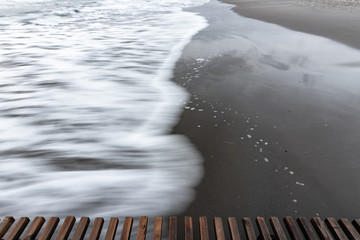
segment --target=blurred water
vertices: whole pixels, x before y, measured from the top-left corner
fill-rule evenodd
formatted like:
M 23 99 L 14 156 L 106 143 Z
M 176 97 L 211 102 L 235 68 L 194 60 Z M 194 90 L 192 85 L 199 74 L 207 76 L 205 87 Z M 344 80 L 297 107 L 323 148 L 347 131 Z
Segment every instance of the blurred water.
M 180 114 L 182 104 L 187 98 L 186 92 L 169 81 L 174 65 L 184 46 L 194 34 L 206 26 L 206 21 L 193 13 L 184 12 L 183 8 L 204 4 L 203 0 L 135 0 L 2 0 L 0 4 L 0 109 L 0 212 L 4 215 L 88 215 L 92 216 L 141 215 L 160 215 L 182 210 L 193 197 L 193 188 L 202 176 L 202 170 L 198 153 L 185 137 L 168 134 Z

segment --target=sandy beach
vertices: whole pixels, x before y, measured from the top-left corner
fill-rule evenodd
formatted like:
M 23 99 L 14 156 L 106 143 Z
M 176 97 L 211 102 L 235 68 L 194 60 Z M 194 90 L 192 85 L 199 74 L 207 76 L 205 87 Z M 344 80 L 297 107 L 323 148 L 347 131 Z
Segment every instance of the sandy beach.
M 360 7 L 357 0 L 243 0 L 135 1 L 80 1 L 7 0 L 0 2 L 1 15 L 0 62 L 0 167 L 0 210 L 4 215 L 25 216 L 137 216 L 164 216 L 174 215 L 238 217 L 307 216 L 360 218 L 356 211 L 360 206 L 359 145 L 360 125 Z
M 182 215 L 233 216 L 306 216 L 358 217 L 356 210 L 360 205 L 359 179 L 358 170 L 360 166 L 358 161 L 360 128 L 360 84 L 357 80 L 360 52 L 353 48 L 360 48 L 360 25 L 356 16 L 357 9 L 345 9 L 294 5 L 289 2 L 273 1 L 261 2 L 229 0 L 225 2 L 237 5 L 232 12 L 234 6 L 215 1 L 192 10 L 208 19 L 209 27 L 197 34 L 184 50 L 181 58 L 177 63 L 173 80 L 185 88 L 192 96 L 189 102 L 184 104 L 184 111 L 173 133 L 186 135 L 196 147 L 204 159 L 205 175 L 196 190 L 196 198 Z
M 234 5 L 233 11 L 245 17 L 261 20 L 266 22 L 273 23 L 295 30 L 329 38 L 355 48 L 360 48 L 360 9 L 360 5 L 359 1 L 350 1 L 312 0 L 270 0 L 265 1 L 249 0 L 224 0 L 222 1 Z

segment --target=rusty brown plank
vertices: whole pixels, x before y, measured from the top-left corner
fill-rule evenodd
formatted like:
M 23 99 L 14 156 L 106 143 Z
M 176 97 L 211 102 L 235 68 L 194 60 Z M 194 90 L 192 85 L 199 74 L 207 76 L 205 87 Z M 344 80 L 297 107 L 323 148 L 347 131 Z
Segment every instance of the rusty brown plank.
M 325 223 L 318 217 L 311 219 L 311 223 L 305 218 L 300 218 L 297 220 L 298 224 L 290 217 L 285 217 L 284 221 L 291 237 L 294 240 L 317 240 L 318 236 L 322 240 L 355 240 L 360 240 L 360 220 L 356 219 L 351 223 L 347 218 L 341 218 L 338 222 L 333 218 L 326 218 Z M 13 217 L 6 217 L 0 223 L 0 239 L 5 236 L 5 240 L 35 240 L 45 222 L 44 217 L 36 217 L 31 223 L 26 232 L 22 235 L 30 221 L 27 217 L 20 218 L 16 223 Z M 76 220 L 74 217 L 67 217 L 61 227 L 55 239 L 56 240 L 67 240 L 74 224 Z M 59 222 L 59 218 L 53 217 L 48 222 L 41 234 L 38 240 L 50 240 Z M 272 228 L 277 239 L 282 240 L 288 239 L 281 224 L 277 217 L 270 217 L 270 223 Z M 89 223 L 89 218 L 82 218 L 79 223 L 72 240 L 83 240 Z M 264 240 L 271 240 L 271 236 L 267 225 L 264 218 L 258 217 L 256 220 L 261 236 Z M 89 240 L 98 240 L 104 223 L 104 218 L 97 218 L 90 234 Z M 114 240 L 119 220 L 116 218 L 111 218 L 105 240 Z M 238 226 L 235 218 L 228 218 L 229 227 L 232 240 L 240 240 L 240 236 Z M 225 240 L 225 235 L 221 218 L 215 217 L 214 222 L 215 232 L 217 240 Z M 206 217 L 199 217 L 201 240 L 209 240 L 209 231 Z M 243 221 L 246 235 L 249 240 L 257 240 L 250 218 L 244 218 Z M 133 219 L 128 217 L 125 220 L 120 240 L 129 240 L 130 236 Z M 137 240 L 145 240 L 148 218 L 144 216 L 140 218 Z M 169 240 L 177 240 L 177 217 L 169 217 Z M 185 240 L 194 240 L 192 221 L 192 217 L 185 217 Z M 155 218 L 153 240 L 160 240 L 162 232 L 162 217 Z M 10 229 L 13 223 L 14 227 Z M 300 225 L 301 231 L 298 228 Z M 9 232 L 7 236 L 5 234 Z
M 98 240 L 100 236 L 104 222 L 104 219 L 99 217 L 97 219 L 96 217 L 90 233 L 88 240 Z
M 50 240 L 60 220 L 58 217 L 51 217 L 48 221 L 45 227 L 40 235 L 39 239 L 37 240 Z
M 245 217 L 245 218 L 242 219 L 245 231 L 245 233 L 247 237 L 248 240 L 257 240 L 257 237 L 256 237 L 254 229 L 250 218 Z
M 39 217 L 35 217 L 35 219 L 34 219 L 25 233 L 22 237 L 23 240 L 34 240 L 37 235 L 39 232 L 45 221 L 46 220 L 42 217 L 38 216 Z
M 177 238 L 177 218 L 178 217 L 172 216 L 170 217 L 169 218 L 169 240 L 176 240 Z
M 333 238 L 326 227 L 326 226 L 322 220 L 318 217 L 315 217 L 311 219 L 311 222 L 313 225 L 320 238 L 320 239 L 325 240 L 333 240 Z
M 81 217 L 79 223 L 78 223 L 74 234 L 72 240 L 83 240 L 83 239 L 85 235 L 90 222 L 90 221 L 89 217 Z
M 214 219 L 214 223 L 216 238 L 218 240 L 225 240 L 225 235 L 223 227 L 222 220 L 220 217 L 215 217 Z
M 193 226 L 192 217 L 188 216 L 185 216 L 184 219 L 184 234 L 185 240 L 193 240 Z
M 18 240 L 25 229 L 30 220 L 26 217 L 21 217 L 15 224 L 13 228 L 11 229 L 9 233 L 5 238 L 5 240 Z
M 156 240 L 161 240 L 162 232 L 162 221 L 163 221 L 162 217 L 155 217 L 154 226 L 153 238 L 151 239 Z
M 257 225 L 261 236 L 263 240 L 272 240 L 271 236 L 265 221 L 263 217 L 257 217 L 256 220 Z
M 55 238 L 55 240 L 67 240 L 69 235 L 76 220 L 74 216 L 67 216 L 64 221 L 58 233 Z
M 297 219 L 297 221 L 304 236 L 306 240 L 318 240 L 318 238 L 316 234 L 314 229 L 312 227 L 309 221 L 305 217 L 301 217 Z
M 123 227 L 121 235 L 120 240 L 129 240 L 130 238 L 131 231 L 132 227 L 133 219 L 132 217 L 126 217 L 124 223 L 123 222 Z
M 284 231 L 278 218 L 276 217 L 271 217 L 270 219 L 270 223 L 272 227 L 276 237 L 277 237 L 278 240 L 287 240 L 287 238 Z
M 116 218 L 112 217 L 110 220 L 107 231 L 105 238 L 105 240 L 114 240 L 115 238 L 117 228 L 119 220 L 120 219 Z
M 184 221 L 184 234 L 185 240 L 193 240 L 193 226 L 192 217 L 188 216 L 185 216 Z
M 146 236 L 147 225 L 148 221 L 148 217 L 146 216 L 141 216 L 139 222 L 138 230 L 136 240 L 145 240 Z
M 355 227 L 358 231 L 359 233 L 360 231 L 360 219 L 354 219 L 352 222 Z
M 339 221 L 340 226 L 344 229 L 344 231 L 348 237 L 349 239 L 354 240 L 358 240 L 360 239 L 360 235 L 359 233 L 347 218 L 341 218 Z
M 208 227 L 207 218 L 204 216 L 200 216 L 202 217 L 199 217 L 200 236 L 200 239 L 203 240 L 209 240 L 209 236 Z
M 294 240 L 303 240 L 303 238 L 299 229 L 296 223 L 292 217 L 288 216 L 284 218 L 284 221 L 287 229 L 289 233 L 291 238 Z
M 326 218 L 325 221 L 326 224 L 335 238 L 335 239 L 340 240 L 348 240 L 345 234 L 342 230 L 338 223 L 337 222 L 334 218 Z
M 228 218 L 228 223 L 231 236 L 231 239 L 234 240 L 240 240 L 240 235 L 239 230 L 236 219 L 237 218 L 231 217 Z
M 14 222 L 16 220 L 11 216 L 7 216 L 1 221 L 0 226 L 0 239 L 2 239 L 2 238 L 7 232 Z

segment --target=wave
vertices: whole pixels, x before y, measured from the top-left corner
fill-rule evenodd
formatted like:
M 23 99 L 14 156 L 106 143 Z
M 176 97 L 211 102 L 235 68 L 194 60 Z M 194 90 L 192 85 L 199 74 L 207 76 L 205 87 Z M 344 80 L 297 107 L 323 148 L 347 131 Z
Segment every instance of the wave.
M 203 1 L 147 0 L 137 1 L 124 0 L 86 1 L 7 0 L 0 3 L 0 7 L 6 14 L 1 15 L 0 62 L 0 127 L 0 187 L 2 194 L 0 209 L 3 214 L 20 215 L 87 215 L 91 216 L 160 215 L 181 211 L 194 196 L 193 188 L 202 177 L 201 157 L 185 137 L 168 133 L 178 120 L 184 102 L 188 97 L 185 90 L 171 82 L 172 71 L 182 49 L 198 31 L 207 26 L 205 19 L 193 13 L 182 11 L 186 7 L 201 5 Z

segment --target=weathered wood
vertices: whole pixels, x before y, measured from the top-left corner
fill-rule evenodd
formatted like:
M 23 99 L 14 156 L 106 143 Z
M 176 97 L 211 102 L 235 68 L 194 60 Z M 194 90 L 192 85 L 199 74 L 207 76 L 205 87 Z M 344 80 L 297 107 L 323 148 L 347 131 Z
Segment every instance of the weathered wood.
M 234 240 L 240 240 L 240 235 L 236 219 L 233 217 L 229 217 L 228 219 L 228 223 L 231 236 L 231 239 Z
M 271 236 L 265 221 L 263 217 L 257 217 L 256 220 L 257 225 L 261 236 L 263 240 L 272 240 Z
M 257 237 L 256 237 L 254 229 L 250 218 L 245 217 L 245 218 L 242 219 L 245 231 L 245 233 L 247 237 L 248 240 L 257 240 Z
M 298 227 L 297 227 L 296 223 L 292 217 L 288 216 L 284 218 L 284 221 L 287 229 L 289 233 L 291 238 L 294 240 L 303 240 L 303 238 Z
M 141 216 L 140 219 L 138 229 L 136 240 L 145 240 L 147 227 L 148 219 L 149 218 L 145 216 Z
M 178 217 L 172 216 L 170 217 L 169 218 L 169 240 L 176 240 L 177 238 L 177 218 Z
M 214 223 L 216 238 L 218 240 L 225 240 L 225 235 L 223 227 L 222 220 L 220 217 L 215 217 L 214 219 Z
M 76 220 L 75 217 L 71 216 L 67 216 L 69 217 L 66 217 L 57 235 L 56 236 L 55 240 L 67 240 L 69 235 Z
M 113 218 L 115 217 L 111 218 L 108 226 L 107 232 L 105 238 L 105 240 L 114 240 L 115 238 L 117 228 L 119 220 L 118 218 Z
M 193 228 L 192 217 L 186 216 L 184 219 L 184 226 L 185 230 L 184 234 L 185 240 L 193 240 Z
M 347 238 L 345 234 L 342 230 L 338 223 L 337 222 L 334 218 L 327 218 L 326 217 L 325 222 L 328 227 L 330 231 L 337 240 L 347 240 Z
M 351 223 L 348 219 L 342 218 L 338 221 L 333 218 L 326 218 L 324 223 L 319 217 L 311 218 L 311 224 L 307 219 L 302 217 L 297 219 L 298 226 L 292 217 L 285 217 L 284 221 L 289 234 L 292 240 L 335 240 L 360 240 L 360 220 L 356 219 Z M 11 217 L 6 217 L 0 223 L 0 233 L 4 240 L 35 240 L 45 222 L 44 217 L 38 217 L 34 218 L 27 230 L 26 227 L 30 222 L 28 218 L 23 217 L 16 221 Z M 269 220 L 275 236 L 272 236 L 264 218 L 257 216 L 256 221 L 260 235 L 258 239 L 256 235 L 250 218 L 243 218 L 244 227 L 247 239 L 252 240 L 262 239 L 263 240 L 271 240 L 276 238 L 278 240 L 287 240 L 287 234 L 281 223 L 277 217 L 271 217 Z M 67 240 L 76 220 L 75 217 L 66 217 L 58 233 L 54 240 Z M 60 220 L 56 217 L 51 217 L 37 240 L 51 240 L 53 235 Z M 83 240 L 90 222 L 89 217 L 82 217 L 79 222 L 76 229 L 72 240 Z M 99 240 L 101 232 L 104 222 L 104 218 L 96 218 L 88 240 Z M 194 236 L 192 217 L 184 217 L 185 240 L 190 240 L 199 239 L 199 236 Z M 225 233 L 221 217 L 214 217 L 214 227 L 216 240 L 225 240 Z M 136 240 L 146 240 L 148 217 L 140 217 Z M 117 228 L 119 222 L 119 218 L 111 218 L 105 238 L 105 240 L 115 240 Z M 236 219 L 232 216 L 227 219 L 232 240 L 240 240 L 240 234 Z M 199 218 L 200 236 L 201 240 L 210 240 L 207 218 L 204 216 Z M 124 222 L 120 240 L 129 240 L 133 223 L 133 217 L 127 217 Z M 177 240 L 177 217 L 169 217 L 169 240 Z M 155 217 L 154 226 L 153 240 L 161 240 L 162 230 L 162 217 Z M 11 229 L 12 224 L 14 225 Z
M 22 240 L 34 240 L 37 235 L 39 232 L 45 221 L 46 220 L 42 217 L 38 217 L 40 216 L 36 217 L 35 218 L 25 233 L 22 237 Z
M 287 238 L 284 231 L 278 218 L 276 217 L 271 217 L 270 219 L 270 223 L 272 227 L 276 237 L 277 237 L 278 240 L 287 240 Z
M 354 219 L 352 222 L 356 229 L 360 232 L 360 219 Z
M 98 240 L 101 233 L 104 222 L 104 219 L 102 218 L 96 218 L 94 222 L 94 224 L 91 230 L 88 240 Z
M 200 239 L 203 240 L 209 240 L 209 236 L 208 225 L 207 218 L 204 216 L 200 216 L 202 217 L 199 217 L 200 236 Z
M 341 218 L 339 221 L 340 226 L 344 229 L 344 231 L 348 237 L 349 239 L 354 240 L 358 240 L 360 239 L 360 235 L 359 233 L 347 218 Z
M 161 240 L 162 234 L 162 224 L 163 220 L 162 217 L 155 217 L 154 225 L 153 240 Z
M 37 240 L 50 240 L 60 220 L 58 217 L 51 217 L 48 221 L 48 222 L 40 235 L 39 239 Z
M 26 217 L 21 217 L 15 224 L 12 229 L 11 229 L 9 233 L 5 238 L 5 240 L 18 240 L 25 229 L 30 220 Z
M 78 224 L 74 234 L 72 240 L 83 240 L 83 239 L 85 235 L 90 222 L 90 219 L 87 217 L 81 217 L 81 218 Z
M 299 225 L 302 232 L 303 233 L 306 240 L 318 240 L 318 238 L 316 234 L 309 221 L 304 217 L 301 217 L 297 219 L 297 221 Z
M 2 239 L 2 238 L 7 232 L 13 223 L 14 223 L 15 219 L 11 216 L 7 216 L 1 221 L 0 226 L 0 239 Z
M 132 217 L 126 217 L 124 223 L 123 222 L 123 227 L 121 235 L 120 240 L 129 240 L 130 238 L 131 231 L 132 227 L 133 219 Z
M 326 227 L 326 226 L 322 220 L 318 217 L 316 217 L 311 219 L 311 222 L 313 225 L 320 238 L 320 239 L 325 240 L 333 240 L 333 238 Z

